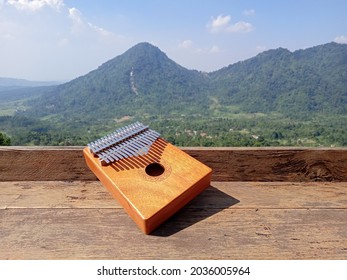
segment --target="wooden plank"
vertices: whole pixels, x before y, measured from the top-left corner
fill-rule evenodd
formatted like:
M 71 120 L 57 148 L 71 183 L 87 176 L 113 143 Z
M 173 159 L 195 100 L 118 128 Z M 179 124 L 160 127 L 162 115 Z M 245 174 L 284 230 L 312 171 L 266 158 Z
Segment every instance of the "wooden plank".
M 14 209 L 0 210 L 0 222 L 1 226 L 0 237 L 1 242 L 0 251 L 0 259 L 347 259 L 347 241 L 346 221 L 347 213 L 345 209 L 316 209 L 312 210 L 300 209 L 226 209 L 219 211 L 215 209 L 193 209 L 185 208 L 177 214 L 151 235 L 144 235 L 121 209 Z
M 183 150 L 213 169 L 212 180 L 217 181 L 339 181 L 347 181 L 347 148 L 230 148 L 191 148 L 187 147 Z M 94 175 L 85 164 L 82 151 L 83 147 L 70 147 L 66 148 L 56 147 L 0 147 L 0 181 L 27 181 L 58 180 L 97 180 Z
M 191 155 L 200 158 L 214 169 L 214 175 L 213 180 L 218 181 L 294 181 L 298 182 L 307 181 L 347 181 L 347 149 L 343 148 L 339 149 L 293 148 L 224 148 L 215 150 L 211 149 L 203 150 L 198 149 L 188 150 Z
M 9 147 L 0 147 L 0 181 L 53 180 L 96 180 L 95 176 L 87 167 L 84 161 L 82 149 L 78 148 L 67 148 L 62 149 L 58 147 L 56 148 L 46 148 Z
M 297 183 L 289 182 L 212 182 L 210 187 L 150 235 L 144 235 L 98 181 L 74 181 L 20 182 L 0 182 L 0 245 L 0 259 L 347 259 L 347 187 L 345 182 L 334 183 L 320 182 Z
M 29 182 L 20 181 L 16 182 L 0 182 L 0 209 L 23 208 L 105 208 L 121 208 L 118 204 L 101 184 L 99 181 L 27 181 Z
M 190 203 L 186 207 L 190 209 L 224 209 L 228 208 L 241 209 L 347 209 L 347 183 L 343 182 L 308 182 L 304 183 L 290 182 L 212 182 L 210 187 L 209 187 Z M 90 209 L 107 208 L 111 209 L 122 208 L 99 181 L 31 181 L 27 182 L 20 181 L 16 182 L 0 182 L 0 209 L 33 208 L 83 208 Z

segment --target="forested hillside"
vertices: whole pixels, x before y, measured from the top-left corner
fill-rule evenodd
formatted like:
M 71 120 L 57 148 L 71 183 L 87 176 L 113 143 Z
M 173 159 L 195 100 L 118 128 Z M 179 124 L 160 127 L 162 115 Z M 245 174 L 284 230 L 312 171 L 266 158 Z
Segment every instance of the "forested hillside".
M 140 43 L 121 55 L 104 63 L 98 68 L 83 76 L 58 86 L 40 88 L 16 100 L 6 100 L 0 108 L 0 130 L 11 136 L 12 144 L 81 145 L 134 120 L 140 120 L 151 125 L 176 145 L 232 146 L 301 145 L 336 145 L 340 146 L 347 145 L 347 45 L 332 43 L 293 52 L 281 48 L 264 52 L 253 58 L 233 64 L 212 73 L 205 73 L 184 68 L 167 57 L 162 51 L 148 43 Z M 15 110 L 8 110 L 12 106 L 17 106 Z
M 249 112 L 260 112 L 267 113 L 275 111 L 293 117 L 310 117 L 312 113 L 347 114 L 347 50 L 346 45 L 331 43 L 325 45 L 292 52 L 282 48 L 263 52 L 254 58 L 234 64 L 211 74 L 214 92 L 218 92 L 218 96 L 221 103 L 229 105 L 236 105 Z
M 154 114 L 163 114 L 190 110 L 198 112 L 202 109 L 201 104 L 207 105 L 206 98 L 201 98 L 206 95 L 208 77 L 196 71 L 185 69 L 171 60 L 157 48 L 147 43 L 142 43 L 130 49 L 125 53 L 105 63 L 95 70 L 68 83 L 62 85 L 44 95 L 41 99 L 35 99 L 30 104 L 30 110 L 24 114 L 37 117 L 47 116 L 53 114 L 58 114 L 62 117 L 81 117 L 110 118 L 121 117 L 125 115 Z M 40 110 L 35 110 L 39 106 Z M 89 116 L 85 115 L 87 111 Z

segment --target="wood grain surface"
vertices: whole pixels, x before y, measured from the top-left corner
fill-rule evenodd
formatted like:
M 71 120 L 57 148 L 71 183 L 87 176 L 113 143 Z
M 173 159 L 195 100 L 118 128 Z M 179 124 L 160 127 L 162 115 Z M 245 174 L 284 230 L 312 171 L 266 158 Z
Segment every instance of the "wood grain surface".
M 210 187 L 150 235 L 144 235 L 119 205 L 98 181 L 17 181 L 13 182 L 0 182 L 0 259 L 347 259 L 347 183 L 341 182 L 212 182 Z
M 217 181 L 294 181 L 298 182 L 309 181 L 347 181 L 347 148 L 272 148 L 181 148 L 186 152 L 213 169 L 212 180 Z M 36 181 L 59 180 L 97 180 L 94 175 L 85 164 L 82 151 L 83 147 L 0 147 L 0 181 Z
M 211 185 L 194 200 L 186 206 L 192 209 L 221 208 L 222 209 L 229 207 L 240 209 L 254 209 L 259 208 L 274 209 L 278 208 L 285 209 L 308 209 L 312 208 L 317 209 L 325 209 L 329 208 L 340 209 L 347 209 L 347 183 L 343 182 L 334 183 L 326 182 L 305 182 L 307 183 L 289 182 L 212 182 Z M 66 209 L 75 208 L 85 208 L 96 209 L 100 208 L 115 209 L 123 209 L 119 204 L 99 181 L 30 181 L 26 182 L 20 181 L 18 182 L 0 182 L 0 209 L 35 208 L 40 209 L 49 208 L 53 209 L 58 208 Z
M 144 235 L 88 168 L 85 163 L 81 147 L 0 147 L 0 259 L 347 259 L 347 148 L 181 148 L 213 169 L 213 181 L 208 188 L 150 235 Z

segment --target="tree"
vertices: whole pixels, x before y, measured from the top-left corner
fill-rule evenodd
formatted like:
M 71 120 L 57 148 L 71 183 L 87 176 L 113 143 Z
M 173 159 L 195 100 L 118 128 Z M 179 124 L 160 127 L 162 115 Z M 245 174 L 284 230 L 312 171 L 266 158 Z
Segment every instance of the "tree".
M 11 144 L 11 139 L 5 134 L 0 132 L 0 146 L 10 146 Z

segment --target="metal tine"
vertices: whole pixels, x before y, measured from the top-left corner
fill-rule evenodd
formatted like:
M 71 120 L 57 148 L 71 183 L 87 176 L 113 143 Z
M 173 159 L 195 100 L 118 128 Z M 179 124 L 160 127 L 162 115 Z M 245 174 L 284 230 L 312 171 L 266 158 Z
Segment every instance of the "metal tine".
M 151 135 L 151 131 L 147 131 L 141 134 L 143 137 L 150 138 L 149 136 Z
M 104 162 L 107 164 L 110 164 L 108 163 L 113 162 L 112 160 L 107 153 L 103 153 L 99 155 L 99 159 L 101 163 Z
M 133 155 L 127 148 L 127 147 L 126 143 L 122 143 L 121 145 L 120 143 L 121 148 L 121 152 L 127 155 L 126 158 L 129 157 L 133 156 Z
M 122 159 L 122 158 L 126 158 L 130 156 L 133 156 L 127 152 L 124 148 L 124 143 L 122 143 L 120 144 L 116 147 L 111 148 L 110 150 L 112 154 L 113 155 L 117 158 Z
M 142 153 L 143 148 L 146 148 L 143 146 L 136 146 L 135 143 L 125 143 L 116 149 L 113 149 L 109 150 L 109 152 L 117 161 L 117 158 L 122 157 L 134 156 L 142 154 L 143 152 Z
M 143 155 L 142 148 L 143 150 L 144 146 L 145 145 L 138 143 L 138 138 L 141 136 L 139 136 L 137 137 L 133 139 L 132 139 L 131 143 L 128 143 L 131 145 L 129 145 L 131 149 L 135 152 L 135 155 Z
M 142 147 L 143 145 L 143 143 L 138 143 L 141 138 L 143 138 L 143 137 L 147 132 L 148 131 L 144 132 L 140 134 L 137 135 L 131 139 L 133 143 L 137 148 L 137 149 Z M 149 144 L 151 143 L 147 143 L 145 144 Z
M 108 147 L 126 139 L 127 138 L 144 130 L 148 129 L 148 126 L 146 126 L 139 122 L 135 122 L 137 123 L 131 124 L 129 125 L 119 129 L 112 133 L 101 138 L 94 142 L 89 143 L 88 145 L 92 151 L 92 152 L 96 153 Z
M 104 154 L 104 158 L 105 158 L 109 161 L 107 162 L 106 160 L 106 164 L 108 164 L 112 162 L 114 162 L 123 158 L 124 157 L 122 157 L 118 155 L 118 158 L 116 155 L 112 154 L 110 150 L 106 150 L 108 151 L 102 153 L 103 156 Z M 102 160 L 101 163 L 103 163 Z
M 112 163 L 113 162 L 116 160 L 118 160 L 124 158 L 128 156 L 128 154 L 124 153 L 122 153 L 122 145 L 118 145 L 117 147 L 113 147 L 105 150 L 104 151 L 103 153 L 107 154 L 111 159 Z
M 143 136 L 137 141 L 141 143 L 142 142 L 143 143 L 141 147 L 141 151 L 143 147 L 150 146 L 152 145 L 152 142 L 149 141 L 143 138 L 145 137 Z
M 112 132 L 112 136 L 120 137 L 126 132 L 130 130 L 132 130 L 138 127 L 144 127 L 144 125 L 142 123 L 138 122 L 131 124 L 124 127 L 120 128 L 113 133 Z
M 119 129 L 114 132 L 99 139 L 93 142 L 91 142 L 91 145 L 98 147 L 99 146 L 103 146 L 106 141 L 111 137 L 114 137 L 121 134 L 124 128 L 121 128 Z
M 114 147 L 108 150 L 114 160 L 111 161 L 117 160 L 122 158 L 126 158 L 129 156 L 134 156 L 142 154 L 141 151 L 144 147 L 139 145 L 137 145 L 136 141 L 142 135 L 138 135 L 120 144 L 116 147 Z
M 122 132 L 122 128 L 121 128 L 117 130 L 116 131 L 97 140 L 93 143 L 92 144 L 99 146 L 99 145 L 103 145 L 108 139 L 117 135 L 121 133 Z
M 131 152 L 132 150 L 132 154 L 135 155 L 140 155 L 141 153 L 139 152 L 142 148 L 144 146 L 137 143 L 139 138 L 141 137 L 141 133 L 140 135 L 136 135 L 136 136 L 130 139 L 126 142 L 126 147 L 128 150 L 129 148 Z
M 115 139 L 109 139 L 109 141 L 104 140 L 105 143 L 101 143 L 101 146 L 94 150 L 96 152 L 100 151 L 109 147 L 125 140 L 130 137 L 148 129 L 148 126 L 144 126 L 143 124 L 139 123 L 140 125 L 133 127 L 125 127 L 120 137 L 116 137 Z
M 107 154 L 108 158 L 109 156 L 110 161 L 112 161 L 112 162 L 116 160 L 117 160 L 112 154 L 110 150 L 106 150 L 102 153 Z
M 112 159 L 111 158 L 111 162 L 114 162 L 119 160 L 123 158 L 124 157 L 118 156 L 120 155 L 117 156 L 114 154 L 110 152 L 109 155 Z
M 107 160 L 110 162 L 114 162 L 113 158 L 108 154 L 106 152 L 106 156 L 105 154 Z
M 144 142 L 150 145 L 154 143 L 153 142 L 159 137 L 157 137 L 153 135 L 151 135 L 151 132 L 147 132 L 149 133 L 145 133 L 141 135 L 142 137 L 138 140 Z
M 138 148 L 134 145 L 135 143 L 134 144 L 134 140 L 133 138 L 131 139 L 127 140 L 129 141 L 124 142 L 124 149 L 125 149 L 130 153 L 131 153 L 132 156 L 134 156 L 138 155 L 137 150 L 138 152 Z
M 120 128 L 113 132 L 95 141 L 90 143 L 92 145 L 97 145 L 103 142 L 109 138 L 112 137 L 110 138 L 116 137 L 120 137 L 125 131 L 129 129 L 133 129 L 139 126 L 143 126 L 144 128 L 144 125 L 139 122 L 138 122 L 131 124 Z
M 107 163 L 116 161 L 121 159 L 130 157 L 135 155 L 135 153 L 127 148 L 123 143 L 121 146 L 116 149 L 110 149 L 103 153 L 102 152 L 102 157 L 107 159 L 106 162 Z
M 119 147 L 115 148 L 112 148 L 107 151 L 111 154 L 112 158 L 113 156 L 114 161 L 120 160 L 124 158 L 128 157 L 128 155 L 123 153 L 121 148 Z
M 139 122 L 134 123 L 118 129 L 114 132 L 99 139 L 94 142 L 89 143 L 88 146 L 93 153 L 99 156 L 99 159 L 102 165 L 106 165 L 113 162 L 126 158 L 134 156 L 143 155 L 148 153 L 152 144 L 157 140 L 160 134 Z
M 160 135 L 161 134 L 153 130 L 149 130 L 149 133 L 147 135 L 151 138 L 155 140 L 153 141 L 157 140 L 157 139 Z
M 112 142 L 117 141 L 124 132 L 123 129 L 122 130 L 118 130 L 112 135 L 108 135 L 98 140 L 95 144 L 96 144 L 95 151 L 97 152 L 102 150 L 110 146 Z
M 111 150 L 107 150 L 108 155 L 112 158 L 112 162 L 122 159 L 122 157 L 118 154 L 113 153 L 113 151 Z
M 111 163 L 110 162 L 107 157 L 103 155 L 99 155 L 99 158 L 100 162 L 105 162 L 107 164 Z
M 132 138 L 129 139 L 124 142 L 120 146 L 124 152 L 125 149 L 129 151 L 127 152 L 131 154 L 131 156 L 137 155 L 138 147 L 135 146 L 135 142 L 138 137 L 138 135 L 137 135 Z M 112 149 L 113 152 L 118 152 L 118 149 Z
M 102 153 L 106 156 L 104 157 L 107 157 L 110 162 L 114 162 L 120 159 L 118 158 L 116 158 L 113 154 L 108 151 L 109 152 Z
M 146 145 L 141 145 L 139 151 L 142 155 L 147 154 L 150 148 L 154 141 L 150 140 L 150 141 L 146 138 L 144 137 L 146 136 L 142 136 L 139 140 L 139 142 L 141 142 L 145 144 Z
M 123 128 L 122 128 L 120 129 L 119 129 L 112 133 L 100 139 L 100 143 L 98 143 L 102 145 L 119 137 L 124 133 Z
M 149 130 L 144 133 L 140 135 L 142 136 L 139 139 L 139 140 L 149 144 L 151 145 L 160 135 L 160 134 L 152 130 Z
M 133 146 L 135 150 L 136 149 L 137 156 L 138 155 L 143 155 L 144 153 L 143 154 L 142 150 L 144 147 L 145 146 L 141 143 L 138 143 L 138 138 L 141 138 L 139 137 L 141 136 L 137 137 L 136 142 L 135 140 L 132 144 L 132 148 Z M 146 145 L 148 145 L 147 143 Z
M 160 135 L 161 134 L 153 130 L 150 129 L 148 130 L 143 134 L 151 136 L 153 136 L 156 140 Z

